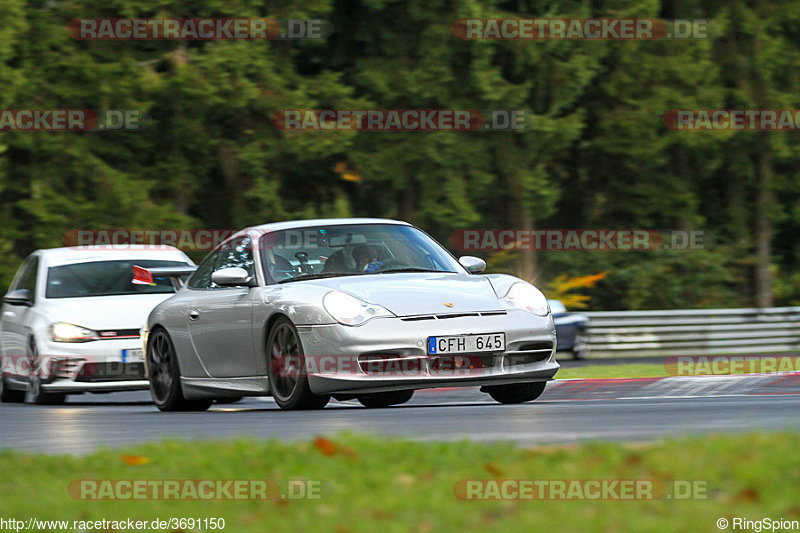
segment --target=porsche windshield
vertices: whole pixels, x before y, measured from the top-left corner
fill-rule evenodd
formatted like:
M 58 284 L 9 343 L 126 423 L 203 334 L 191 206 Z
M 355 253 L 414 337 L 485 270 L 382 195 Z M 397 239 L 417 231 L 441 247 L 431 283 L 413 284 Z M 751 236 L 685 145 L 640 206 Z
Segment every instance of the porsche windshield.
M 462 272 L 463 270 L 453 257 L 423 232 L 410 226 L 383 224 L 359 224 L 310 227 L 279 231 L 261 236 L 260 247 L 266 277 L 270 283 L 282 283 L 295 280 L 356 275 L 376 275 L 403 272 Z
M 50 267 L 48 271 L 45 297 L 50 299 L 84 297 L 164 293 L 174 293 L 174 287 L 169 279 L 156 279 L 154 285 L 141 285 L 132 283 L 132 268 L 134 264 L 146 268 L 183 266 L 187 263 L 164 260 L 119 260 L 86 262 Z

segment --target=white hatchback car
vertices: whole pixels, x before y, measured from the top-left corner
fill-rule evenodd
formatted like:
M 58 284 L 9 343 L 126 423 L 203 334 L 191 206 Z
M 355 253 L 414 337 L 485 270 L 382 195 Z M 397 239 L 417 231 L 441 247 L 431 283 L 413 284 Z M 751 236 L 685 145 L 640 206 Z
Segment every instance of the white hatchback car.
M 0 323 L 0 402 L 23 402 L 27 396 L 30 402 L 42 404 L 62 403 L 66 395 L 87 392 L 110 392 L 148 389 L 149 383 L 145 377 L 139 331 L 153 307 L 175 293 L 171 279 L 156 279 L 153 285 L 132 284 L 132 265 L 148 268 L 194 266 L 193 262 L 181 251 L 170 246 L 144 246 L 130 245 L 119 249 L 94 246 L 40 250 L 31 254 L 20 267 L 3 301 Z

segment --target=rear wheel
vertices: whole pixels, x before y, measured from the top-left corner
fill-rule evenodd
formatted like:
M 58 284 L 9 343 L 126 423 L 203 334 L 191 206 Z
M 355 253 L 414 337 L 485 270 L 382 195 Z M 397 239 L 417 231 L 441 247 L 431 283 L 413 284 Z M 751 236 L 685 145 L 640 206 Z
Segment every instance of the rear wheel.
M 42 371 L 41 364 L 35 339 L 30 338 L 28 348 L 28 354 L 30 373 L 27 386 L 27 396 L 29 401 L 35 404 L 42 405 L 56 405 L 65 403 L 66 395 L 62 393 L 50 393 L 43 390 L 41 382 Z
M 0 402 L 7 403 L 20 403 L 25 401 L 25 391 L 11 389 L 6 381 L 5 377 L 0 377 Z
M 311 392 L 309 385 L 302 345 L 296 329 L 288 318 L 280 317 L 274 324 L 270 331 L 267 342 L 268 366 L 268 375 L 270 390 L 275 401 L 281 408 L 289 410 L 310 409 L 322 409 L 328 402 L 331 396 L 325 395 L 317 395 Z
M 203 411 L 209 408 L 212 402 L 211 400 L 187 400 L 183 395 L 180 384 L 180 372 L 175 349 L 170 337 L 166 331 L 161 328 L 151 333 L 147 349 L 147 363 L 151 396 L 158 409 L 162 411 Z
M 546 382 L 532 382 L 530 383 L 525 383 L 506 385 L 487 386 L 481 389 L 483 392 L 487 392 L 495 401 L 505 404 L 513 404 L 527 402 L 537 399 L 544 391 L 546 386 Z
M 396 391 L 380 393 L 373 393 L 360 395 L 356 398 L 364 407 L 371 408 L 383 408 L 395 405 L 399 405 L 408 402 L 412 397 L 415 391 L 411 390 L 403 390 L 401 391 Z

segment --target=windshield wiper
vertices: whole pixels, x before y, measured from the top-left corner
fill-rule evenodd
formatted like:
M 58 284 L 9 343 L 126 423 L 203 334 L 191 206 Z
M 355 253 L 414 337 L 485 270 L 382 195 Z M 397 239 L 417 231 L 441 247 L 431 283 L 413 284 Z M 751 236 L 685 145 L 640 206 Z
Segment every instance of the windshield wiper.
M 441 271 L 427 268 L 415 267 L 407 267 L 402 268 L 360 273 L 358 272 L 336 273 L 312 274 L 294 277 L 278 281 L 276 283 L 280 284 L 289 282 L 307 280 L 337 277 L 352 276 L 378 274 L 413 272 L 430 272 L 455 273 L 452 271 Z
M 451 271 L 443 271 L 426 268 L 418 267 L 403 267 L 405 268 L 390 269 L 384 270 L 380 270 L 374 273 L 382 274 L 389 273 L 419 272 L 431 272 L 454 273 Z
M 276 283 L 280 284 L 288 282 L 306 280 L 327 278 L 354 275 L 349 273 L 321 273 L 319 274 L 311 274 L 294 277 L 278 281 Z

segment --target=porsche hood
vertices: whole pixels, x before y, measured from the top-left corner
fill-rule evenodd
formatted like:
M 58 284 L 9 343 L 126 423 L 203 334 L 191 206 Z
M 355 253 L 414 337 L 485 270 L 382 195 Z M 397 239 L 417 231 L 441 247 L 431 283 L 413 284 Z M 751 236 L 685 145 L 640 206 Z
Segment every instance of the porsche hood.
M 399 273 L 352 276 L 317 281 L 317 283 L 331 289 L 346 292 L 364 301 L 382 306 L 398 316 L 500 311 L 504 309 L 487 277 L 443 272 L 430 273 Z

